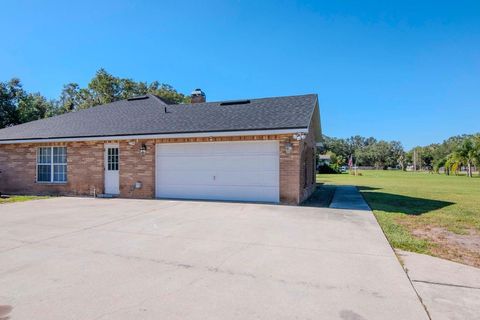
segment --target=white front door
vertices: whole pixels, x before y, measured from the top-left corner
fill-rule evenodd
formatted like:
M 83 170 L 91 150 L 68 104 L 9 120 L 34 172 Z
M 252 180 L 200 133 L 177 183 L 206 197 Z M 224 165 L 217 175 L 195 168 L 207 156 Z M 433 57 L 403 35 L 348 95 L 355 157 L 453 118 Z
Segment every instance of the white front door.
M 279 202 L 279 141 L 259 141 L 237 142 L 225 142 L 177 143 L 158 144 L 156 154 L 156 196 L 160 198 L 177 198 L 200 199 L 275 202 Z
M 119 148 L 118 144 L 105 144 L 105 154 L 104 158 L 105 172 L 105 194 L 111 194 L 116 195 L 120 193 L 119 186 Z

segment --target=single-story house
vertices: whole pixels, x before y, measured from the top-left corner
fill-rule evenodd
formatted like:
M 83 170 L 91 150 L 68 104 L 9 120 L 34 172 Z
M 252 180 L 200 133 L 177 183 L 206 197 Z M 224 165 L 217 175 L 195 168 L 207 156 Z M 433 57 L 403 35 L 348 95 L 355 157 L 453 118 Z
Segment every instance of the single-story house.
M 93 195 L 114 195 L 127 198 L 170 198 L 251 201 L 298 204 L 310 196 L 315 188 L 315 149 L 322 135 L 317 94 L 217 102 L 205 102 L 205 94 L 198 89 L 192 93 L 192 103 L 169 105 L 154 95 L 140 96 L 6 128 L 0 130 L 0 192 L 14 194 Z
M 331 155 L 329 154 L 320 154 L 318 157 L 318 164 L 316 165 L 330 165 L 331 161 Z

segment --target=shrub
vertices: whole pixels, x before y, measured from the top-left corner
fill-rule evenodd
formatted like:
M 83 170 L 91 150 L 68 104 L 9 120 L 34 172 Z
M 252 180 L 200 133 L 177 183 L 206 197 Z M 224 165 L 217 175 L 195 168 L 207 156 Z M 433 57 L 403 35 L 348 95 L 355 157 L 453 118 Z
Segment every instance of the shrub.
M 335 164 L 329 164 L 331 165 L 323 164 L 317 168 L 318 173 L 329 174 L 336 174 L 340 173 L 339 166 Z

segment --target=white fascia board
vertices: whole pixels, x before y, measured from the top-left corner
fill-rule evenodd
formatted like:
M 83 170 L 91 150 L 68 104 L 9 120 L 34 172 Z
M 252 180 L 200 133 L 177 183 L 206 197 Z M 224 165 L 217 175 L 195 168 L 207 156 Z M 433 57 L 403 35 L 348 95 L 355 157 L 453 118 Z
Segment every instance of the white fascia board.
M 265 130 L 232 131 L 216 132 L 188 133 L 160 134 L 136 135 L 112 136 L 66 138 L 56 138 L 34 139 L 0 141 L 0 144 L 10 144 L 33 143 L 64 142 L 91 141 L 125 140 L 150 139 L 175 138 L 186 138 L 209 137 L 243 136 L 262 135 L 267 135 L 303 133 L 308 133 L 308 128 L 295 128 L 291 129 Z

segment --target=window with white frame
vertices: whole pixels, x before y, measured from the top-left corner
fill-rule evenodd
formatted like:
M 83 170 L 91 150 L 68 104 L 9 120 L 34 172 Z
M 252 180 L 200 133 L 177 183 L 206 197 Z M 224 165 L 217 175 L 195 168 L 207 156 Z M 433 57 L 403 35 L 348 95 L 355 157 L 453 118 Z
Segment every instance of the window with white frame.
M 67 181 L 67 154 L 66 147 L 41 147 L 37 149 L 37 182 L 49 182 L 54 183 Z

